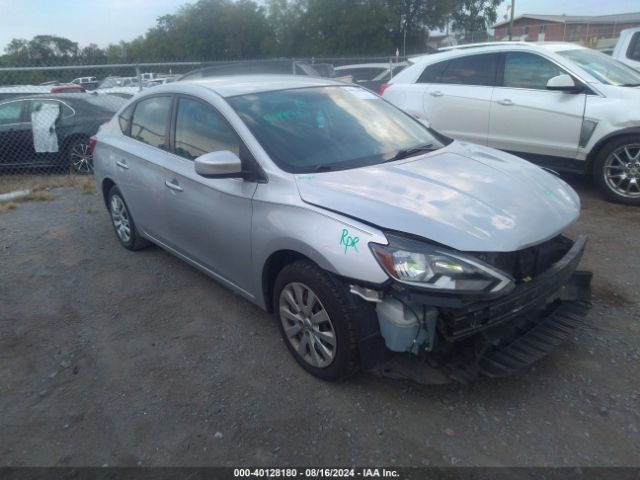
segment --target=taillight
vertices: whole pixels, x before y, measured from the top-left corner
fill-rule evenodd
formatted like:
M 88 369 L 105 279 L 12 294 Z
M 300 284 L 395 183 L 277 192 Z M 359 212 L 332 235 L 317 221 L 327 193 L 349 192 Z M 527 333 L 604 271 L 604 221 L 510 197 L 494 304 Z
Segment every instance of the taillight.
M 388 83 L 384 83 L 380 85 L 379 94 L 381 96 L 383 95 L 386 89 L 392 85 L 393 84 Z
M 58 86 L 53 86 L 50 91 L 50 93 L 55 94 L 53 93 L 76 92 L 86 92 L 86 90 L 82 87 L 78 85 L 60 85 Z
M 96 136 L 91 136 L 89 140 L 89 146 L 91 155 L 95 154 L 94 153 L 95 148 L 97 144 L 97 140 Z

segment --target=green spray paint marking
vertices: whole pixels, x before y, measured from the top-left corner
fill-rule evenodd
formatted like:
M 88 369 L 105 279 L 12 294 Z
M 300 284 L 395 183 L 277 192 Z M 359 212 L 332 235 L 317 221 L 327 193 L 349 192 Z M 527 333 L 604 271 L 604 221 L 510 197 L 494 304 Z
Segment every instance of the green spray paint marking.
M 349 248 L 351 247 L 358 253 L 357 243 L 359 242 L 359 237 L 355 236 L 350 236 L 347 229 L 343 229 L 339 245 L 344 245 L 344 253 L 346 254 Z

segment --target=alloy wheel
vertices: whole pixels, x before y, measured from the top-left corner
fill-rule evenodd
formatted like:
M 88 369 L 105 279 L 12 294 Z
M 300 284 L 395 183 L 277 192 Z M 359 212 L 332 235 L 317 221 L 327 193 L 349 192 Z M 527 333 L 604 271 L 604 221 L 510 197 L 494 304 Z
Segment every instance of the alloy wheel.
M 117 195 L 113 195 L 111 199 L 110 206 L 112 221 L 118 236 L 123 243 L 129 243 L 131 239 L 131 225 L 127 209 L 122 199 Z
M 285 336 L 299 356 L 308 364 L 317 368 L 325 368 L 332 363 L 336 355 L 336 336 L 333 324 L 327 312 L 317 296 L 307 285 L 297 282 L 286 284 L 281 293 L 279 300 L 279 312 Z
M 93 161 L 89 145 L 85 143 L 75 143 L 70 150 L 70 159 L 73 170 L 78 173 L 91 173 L 93 170 Z
M 605 182 L 608 188 L 618 195 L 627 198 L 640 198 L 640 144 L 636 143 L 621 146 L 612 152 L 607 158 L 604 164 L 603 172 Z

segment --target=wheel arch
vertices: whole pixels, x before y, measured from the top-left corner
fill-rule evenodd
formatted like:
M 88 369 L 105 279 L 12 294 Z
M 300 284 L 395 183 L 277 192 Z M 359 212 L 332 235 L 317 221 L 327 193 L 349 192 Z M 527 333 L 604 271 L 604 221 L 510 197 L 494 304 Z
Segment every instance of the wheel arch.
M 111 188 L 116 185 L 115 181 L 108 177 L 107 177 L 102 180 L 101 187 L 101 189 L 105 205 L 108 209 L 108 194 Z
M 631 127 L 616 131 L 602 137 L 594 146 L 587 157 L 586 169 L 585 173 L 589 175 L 593 175 L 593 167 L 598 156 L 604 147 L 609 143 L 622 137 L 635 135 L 640 136 L 640 126 L 636 127 Z
M 262 270 L 261 283 L 265 307 L 268 312 L 272 313 L 274 309 L 273 300 L 273 290 L 276 278 L 283 269 L 290 264 L 300 260 L 306 260 L 317 265 L 311 258 L 295 250 L 289 249 L 282 249 L 272 253 L 265 262 Z
M 84 139 L 89 139 L 90 135 L 86 133 L 82 132 L 75 132 L 70 134 L 63 139 L 62 144 L 63 151 L 67 151 L 66 150 L 74 141 Z

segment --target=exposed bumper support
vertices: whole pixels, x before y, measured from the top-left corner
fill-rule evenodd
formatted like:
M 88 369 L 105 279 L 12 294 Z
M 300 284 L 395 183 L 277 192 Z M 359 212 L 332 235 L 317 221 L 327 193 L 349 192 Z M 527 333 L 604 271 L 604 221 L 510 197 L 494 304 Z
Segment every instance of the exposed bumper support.
M 482 377 L 499 377 L 509 375 L 534 363 L 550 353 L 571 336 L 575 329 L 581 326 L 591 306 L 591 272 L 575 271 L 586 246 L 586 237 L 581 235 L 567 253 L 547 271 L 529 284 L 521 285 L 505 297 L 489 301 L 471 304 L 462 308 L 440 307 L 441 314 L 440 333 L 445 341 L 441 351 L 425 352 L 420 358 L 409 354 L 393 354 L 387 350 L 385 356 L 378 357 L 378 362 L 371 362 L 374 356 L 369 356 L 369 363 L 364 368 L 374 373 L 395 378 L 406 378 L 422 383 L 442 383 L 442 379 L 435 374 L 434 367 L 451 379 L 466 383 Z M 379 333 L 368 338 L 372 341 Z M 370 348 L 367 353 L 372 354 L 374 349 Z

